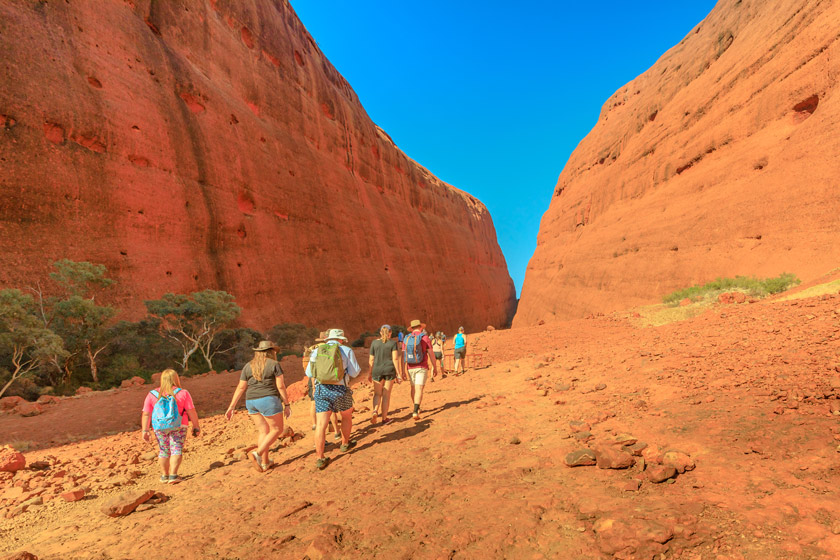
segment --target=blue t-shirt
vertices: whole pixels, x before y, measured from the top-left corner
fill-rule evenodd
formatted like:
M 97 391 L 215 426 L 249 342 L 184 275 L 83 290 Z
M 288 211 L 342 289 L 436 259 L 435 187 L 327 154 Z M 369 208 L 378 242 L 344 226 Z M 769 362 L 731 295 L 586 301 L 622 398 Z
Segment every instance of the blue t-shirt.
M 455 336 L 454 348 L 459 348 L 464 347 L 466 346 L 464 334 L 458 332 Z

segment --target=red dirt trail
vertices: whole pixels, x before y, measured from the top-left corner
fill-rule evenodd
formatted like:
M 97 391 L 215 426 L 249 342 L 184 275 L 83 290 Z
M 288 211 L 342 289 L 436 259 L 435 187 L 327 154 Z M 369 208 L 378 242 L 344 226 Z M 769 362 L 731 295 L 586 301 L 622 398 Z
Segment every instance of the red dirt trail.
M 162 540 L 176 543 L 183 558 L 541 558 L 824 559 L 840 557 L 840 508 L 835 495 L 840 476 L 839 429 L 831 410 L 840 391 L 837 375 L 840 296 L 713 307 L 695 319 L 654 328 L 638 326 L 629 312 L 538 327 L 482 333 L 472 337 L 472 349 L 486 349 L 494 365 L 429 384 L 421 422 L 410 421 L 407 385 L 395 388 L 396 423 L 385 427 L 368 423 L 369 386 L 356 389 L 355 449 L 343 455 L 331 444 L 327 453 L 335 459 L 324 472 L 315 471 L 306 400 L 296 402 L 290 424 L 306 437 L 280 446 L 274 456 L 280 466 L 260 475 L 234 452 L 254 439 L 250 423 L 241 409 L 229 424 L 218 416 L 204 419 L 205 438 L 188 440 L 182 473 L 188 480 L 175 486 L 160 485 L 154 459 L 130 460 L 155 449 L 132 432 L 27 453 L 28 462 L 45 460 L 53 464 L 46 472 L 25 470 L 0 480 L 0 513 L 14 511 L 21 488 L 47 496 L 77 486 L 89 487 L 90 496 L 72 504 L 57 498 L 0 522 L 0 552 L 28 551 L 42 558 L 158 558 Z M 44 418 L 56 426 L 68 422 L 101 434 L 102 410 L 108 410 L 109 422 L 134 422 L 145 388 L 77 400 L 94 408 L 66 400 L 41 417 L 13 421 L 36 430 L 27 439 L 40 442 Z M 629 437 L 648 444 L 632 468 L 621 470 L 565 466 L 566 454 Z M 171 500 L 114 520 L 99 511 L 113 493 L 161 489 Z M 201 411 L 224 408 L 236 378 L 220 375 L 186 381 Z M 647 480 L 668 450 L 688 454 L 697 467 L 659 485 Z

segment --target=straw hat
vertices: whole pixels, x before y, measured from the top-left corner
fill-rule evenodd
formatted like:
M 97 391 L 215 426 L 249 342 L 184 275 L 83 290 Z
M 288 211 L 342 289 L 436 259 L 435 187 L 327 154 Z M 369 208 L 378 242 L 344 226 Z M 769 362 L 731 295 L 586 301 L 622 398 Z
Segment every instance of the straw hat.
M 271 350 L 277 351 L 281 348 L 271 341 L 264 340 L 259 343 L 258 347 L 252 349 L 257 352 L 265 352 Z
M 426 328 L 426 324 L 417 319 L 411 321 L 409 328 L 412 330 L 418 329 L 422 330 Z

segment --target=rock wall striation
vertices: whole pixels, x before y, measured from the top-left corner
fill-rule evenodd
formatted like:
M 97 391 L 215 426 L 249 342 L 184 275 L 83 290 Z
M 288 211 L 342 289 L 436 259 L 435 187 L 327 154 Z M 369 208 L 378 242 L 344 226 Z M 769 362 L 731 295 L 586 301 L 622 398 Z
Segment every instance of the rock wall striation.
M 572 154 L 558 180 L 550 207 L 543 217 L 536 250 L 528 268 L 514 326 L 609 311 L 660 301 L 664 294 L 720 276 L 748 275 L 773 276 L 790 271 L 806 281 L 831 270 L 840 263 L 840 178 L 840 97 L 837 90 L 840 60 L 840 2 L 802 0 L 721 0 L 709 16 L 646 72 L 616 92 L 603 107 L 598 123 Z
M 210 288 L 231 291 L 244 308 L 243 323 L 258 327 L 293 321 L 323 327 L 336 324 L 355 332 L 423 316 L 434 328 L 477 328 L 509 322 L 515 303 L 515 292 L 488 211 L 477 199 L 444 183 L 409 158 L 368 117 L 350 86 L 327 60 L 286 1 L 178 0 L 167 1 L 33 2 L 19 0 L 0 4 L 0 170 L 0 286 L 26 286 L 45 276 L 54 260 L 65 258 L 104 263 L 118 283 L 111 295 L 130 317 L 143 315 L 143 299 Z

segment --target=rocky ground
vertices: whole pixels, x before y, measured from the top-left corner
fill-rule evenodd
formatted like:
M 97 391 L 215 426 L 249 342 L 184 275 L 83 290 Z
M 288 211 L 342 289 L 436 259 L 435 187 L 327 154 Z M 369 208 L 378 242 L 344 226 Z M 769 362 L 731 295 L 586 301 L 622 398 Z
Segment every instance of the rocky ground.
M 281 464 L 263 475 L 254 471 L 241 452 L 254 439 L 249 420 L 241 410 L 229 424 L 220 415 L 204 418 L 205 437 L 188 441 L 181 485 L 160 485 L 153 447 L 130 432 L 25 453 L 28 467 L 0 480 L 0 553 L 27 551 L 41 558 L 158 558 L 162 542 L 176 542 L 183 558 L 489 558 L 824 559 L 840 557 L 840 510 L 835 489 L 840 477 L 838 410 L 838 333 L 840 296 L 832 294 L 808 299 L 713 306 L 693 320 L 646 328 L 632 312 L 530 328 L 488 332 L 473 336 L 472 349 L 485 349 L 493 365 L 430 384 L 421 421 L 410 421 L 407 385 L 395 388 L 396 422 L 385 427 L 369 423 L 370 387 L 358 387 L 354 434 L 358 446 L 344 455 L 332 444 L 327 453 L 335 459 L 324 472 L 315 470 L 306 400 L 296 401 L 290 425 L 305 437 L 282 440 L 274 456 Z M 119 408 L 90 407 L 88 421 L 93 434 L 102 412 L 136 423 L 136 410 L 145 387 Z M 120 495 L 131 502 L 148 491 L 162 492 L 126 517 L 108 517 L 102 509 Z M 232 374 L 189 380 L 186 385 L 198 396 L 203 384 L 219 384 L 220 404 L 236 382 Z M 63 403 L 41 416 L 13 420 L 25 427 L 51 415 L 56 431 L 61 431 Z M 85 488 L 85 498 L 70 503 L 59 495 Z M 196 398 L 200 411 L 224 409 Z M 32 432 L 33 449 L 42 436 Z

